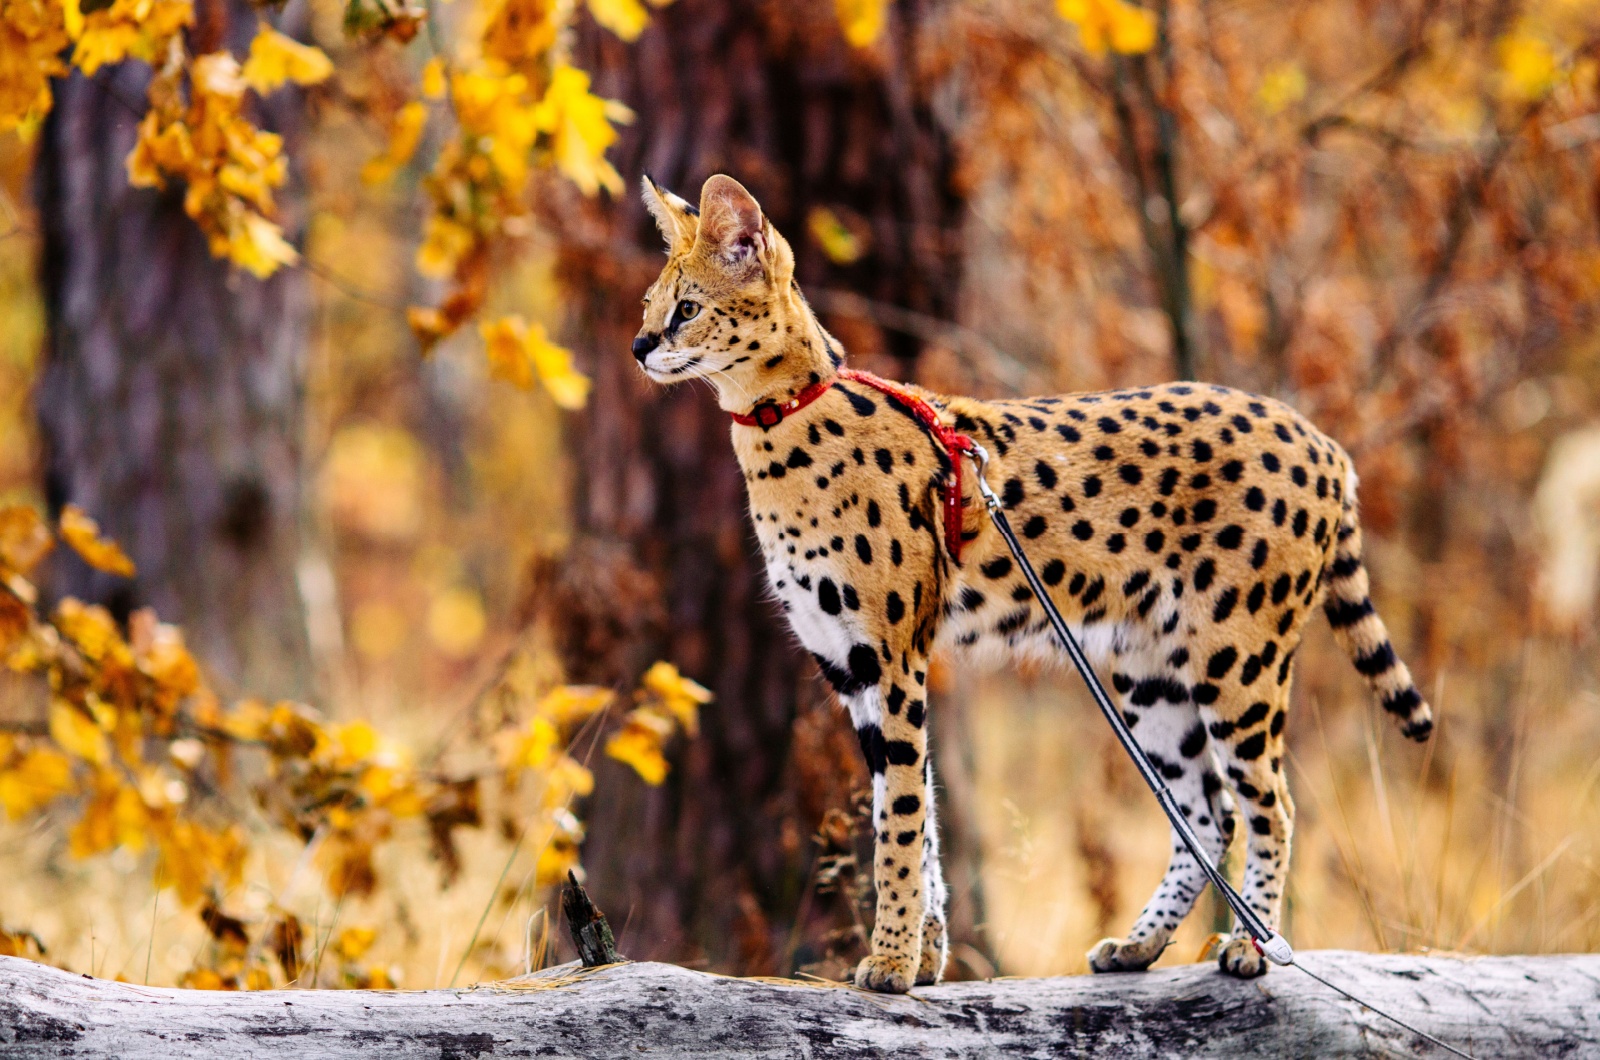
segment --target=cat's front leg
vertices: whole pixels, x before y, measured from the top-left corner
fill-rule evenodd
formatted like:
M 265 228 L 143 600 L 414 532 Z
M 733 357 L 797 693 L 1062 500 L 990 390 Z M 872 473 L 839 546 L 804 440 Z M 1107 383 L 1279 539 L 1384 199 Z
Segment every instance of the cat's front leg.
M 855 978 L 858 987 L 901 994 L 916 982 L 934 979 L 943 965 L 942 880 L 937 876 L 937 842 L 931 842 L 931 774 L 927 767 L 926 658 L 892 652 L 873 685 L 846 699 L 873 779 L 874 874 L 876 913 L 871 939 L 871 954 L 860 963 Z M 925 952 L 925 917 L 936 908 L 940 928 L 933 960 Z M 931 877 L 926 869 L 931 860 L 934 864 Z M 936 880 L 939 894 L 930 893 Z

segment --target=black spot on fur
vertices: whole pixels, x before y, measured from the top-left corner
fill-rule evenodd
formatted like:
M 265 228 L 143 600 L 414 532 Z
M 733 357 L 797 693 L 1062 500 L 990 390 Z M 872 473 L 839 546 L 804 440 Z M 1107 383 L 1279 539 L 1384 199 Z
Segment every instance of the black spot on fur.
M 1226 620 L 1231 614 L 1238 600 L 1238 588 L 1230 587 L 1220 594 L 1215 604 L 1212 617 L 1214 622 L 1220 623 Z
M 1009 557 L 1001 556 L 981 565 L 980 569 L 985 576 L 991 579 L 999 579 L 1008 575 L 1012 568 L 1012 562 Z
M 1219 680 L 1225 677 L 1237 660 L 1238 653 L 1234 647 L 1226 646 L 1213 654 L 1207 664 L 1207 675 L 1214 680 Z
M 839 615 L 842 609 L 841 602 L 837 587 L 831 579 L 825 577 L 820 580 L 817 591 L 819 605 L 827 615 Z
M 919 754 L 915 745 L 911 741 L 897 740 L 890 740 L 885 745 L 887 764 L 902 766 L 911 766 L 916 765 L 919 759 Z
M 877 410 L 875 402 L 865 396 L 857 394 L 846 388 L 840 387 L 841 392 L 844 393 L 858 416 L 867 417 L 874 415 Z
M 885 741 L 880 727 L 875 724 L 869 724 L 857 729 L 858 740 L 871 775 L 880 775 L 885 772 L 887 761 Z

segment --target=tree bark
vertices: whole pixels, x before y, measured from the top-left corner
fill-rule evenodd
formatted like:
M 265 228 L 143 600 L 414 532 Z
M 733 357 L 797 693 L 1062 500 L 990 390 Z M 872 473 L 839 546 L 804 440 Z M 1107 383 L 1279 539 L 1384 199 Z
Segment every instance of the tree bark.
M 35 399 L 44 451 L 44 493 L 53 515 L 69 502 L 86 509 L 127 551 L 139 569 L 132 582 L 92 570 L 64 550 L 57 553 L 47 588 L 110 606 L 119 617 L 144 605 L 184 626 L 191 646 L 223 689 L 276 697 L 306 694 L 306 635 L 295 578 L 300 514 L 300 369 L 309 327 L 304 271 L 286 268 L 262 282 L 211 256 L 205 239 L 182 209 L 183 188 L 174 183 L 164 191 L 130 188 L 125 164 L 142 113 L 149 70 L 143 63 L 125 62 L 89 78 L 77 74 L 56 83 L 55 106 L 40 138 L 35 194 L 42 233 L 41 283 L 48 322 L 47 350 Z M 194 47 L 246 53 L 257 19 L 246 0 L 204 5 Z M 300 117 L 300 99 L 292 91 L 275 94 L 258 116 L 263 126 L 292 137 Z
M 294 1055 L 387 1060 L 524 1056 L 749 1058 L 918 1056 L 928 1058 L 1114 1056 L 1121 1058 L 1278 1056 L 1369 1057 L 1443 1054 L 1387 1020 L 1288 967 L 1250 983 L 1225 977 L 1207 963 L 1133 974 L 947 984 L 896 997 L 810 983 L 737 980 L 656 964 L 616 965 L 584 973 L 574 965 L 466 991 L 267 991 L 243 994 L 143 987 L 78 976 L 16 958 L 0 958 L 0 1047 L 15 1060 L 117 1056 L 125 1060 Z M 1600 1048 L 1600 956 L 1457 959 L 1324 951 L 1301 954 L 1318 973 L 1471 1055 L 1507 1060 L 1591 1056 Z
M 660 239 L 636 196 L 641 171 L 695 201 L 704 178 L 725 171 L 745 182 L 796 250 L 801 287 L 837 287 L 933 317 L 949 317 L 956 290 L 955 228 L 960 208 L 950 189 L 951 150 L 930 113 L 915 58 L 938 5 L 927 0 L 897 3 L 875 50 L 855 53 L 841 40 L 833 3 L 685 0 L 654 12 L 652 25 L 633 46 L 592 30 L 582 33 L 576 61 L 594 72 L 597 93 L 626 102 L 638 115 L 612 156 L 630 187 L 612 204 L 564 211 L 564 278 L 578 305 L 572 331 L 596 382 L 592 404 L 575 427 L 577 541 L 555 576 L 569 674 L 576 679 L 624 684 L 653 658 L 666 657 L 709 686 L 717 697 L 663 790 L 641 793 L 635 785 L 602 782 L 589 808 L 585 857 L 599 902 L 613 914 L 621 946 L 643 955 L 705 960 L 730 972 L 788 972 L 811 927 L 796 928 L 815 851 L 808 837 L 827 808 L 848 806 L 850 782 L 865 783 L 844 723 L 829 719 L 837 740 L 814 715 L 834 708 L 769 599 L 746 516 L 743 486 L 728 440 L 728 420 L 702 387 L 662 391 L 643 380 L 627 350 L 640 319 L 639 299 L 660 268 Z M 921 346 L 914 338 L 837 316 L 829 319 L 857 365 L 910 377 Z M 832 264 L 807 234 L 808 215 L 823 205 L 856 226 L 869 248 L 855 264 Z M 796 740 L 797 717 L 811 735 Z

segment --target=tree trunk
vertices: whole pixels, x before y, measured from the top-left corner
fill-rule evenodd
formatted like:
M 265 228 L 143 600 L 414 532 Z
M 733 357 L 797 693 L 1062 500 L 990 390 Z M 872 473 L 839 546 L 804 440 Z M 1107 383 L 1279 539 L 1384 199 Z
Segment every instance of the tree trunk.
M 59 550 L 49 582 L 51 592 L 107 604 L 119 616 L 144 605 L 185 627 L 191 646 L 222 688 L 269 696 L 305 695 L 307 641 L 295 577 L 300 513 L 300 369 L 309 325 L 305 273 L 285 268 L 264 283 L 211 256 L 205 239 L 183 210 L 181 185 L 161 191 L 130 188 L 125 164 L 143 110 L 149 68 L 131 60 L 86 79 L 77 74 L 56 84 L 56 103 L 40 141 L 35 183 L 43 246 L 40 273 L 48 325 L 48 346 L 36 397 L 44 454 L 44 490 L 52 514 L 69 502 L 87 510 L 127 551 L 139 569 L 132 582 L 97 572 Z M 198 50 L 227 46 L 244 55 L 257 20 L 249 2 L 207 4 L 193 43 Z M 300 112 L 298 96 L 285 91 L 260 108 L 262 126 L 288 134 L 290 149 Z
M 563 574 L 567 659 L 573 678 L 624 682 L 651 658 L 668 657 L 715 692 L 702 729 L 659 792 L 604 781 L 591 805 L 585 858 L 600 903 L 612 912 L 622 948 L 642 955 L 708 959 L 717 968 L 748 972 L 787 971 L 808 958 L 804 944 L 818 925 L 798 924 L 816 851 L 809 837 L 826 809 L 847 807 L 851 784 L 866 782 L 846 726 L 831 713 L 831 699 L 770 602 L 745 513 L 743 484 L 730 448 L 728 419 L 702 387 L 662 391 L 643 380 L 627 349 L 640 321 L 640 297 L 659 269 L 661 240 L 636 197 L 641 171 L 695 201 L 705 177 L 726 171 L 746 184 L 796 250 L 798 280 L 807 290 L 838 288 L 935 317 L 949 317 L 957 286 L 953 235 L 960 209 L 950 190 L 951 152 L 929 112 L 916 60 L 938 6 L 928 0 L 892 4 L 886 32 L 872 51 L 855 52 L 841 40 L 832 2 L 746 4 L 730 0 L 683 0 L 660 10 L 639 42 L 628 46 L 591 28 L 581 35 L 577 62 L 595 72 L 597 93 L 625 101 L 638 115 L 612 156 L 630 184 L 625 196 L 566 221 L 564 280 L 578 302 L 574 329 L 596 381 L 593 402 L 575 429 L 578 539 Z M 905 378 L 913 375 L 919 342 L 854 319 L 827 318 L 856 364 Z M 827 207 L 865 238 L 867 253 L 850 265 L 832 264 L 806 230 L 816 207 Z
M 810 983 L 736 980 L 658 964 L 617 965 L 585 972 L 572 965 L 475 990 L 222 992 L 152 988 L 81 977 L 16 958 L 0 957 L 0 1050 L 15 1060 L 98 1057 L 146 1060 L 283 1055 L 385 1060 L 532 1056 L 704 1058 L 987 1057 L 1359 1057 L 1444 1055 L 1413 1035 L 1292 968 L 1277 969 L 1264 980 L 1245 982 L 1223 976 L 1209 963 L 1131 974 L 947 984 L 896 997 Z M 1600 956 L 1459 959 L 1321 951 L 1302 954 L 1314 971 L 1417 1028 L 1475 1056 L 1501 1060 L 1593 1056 L 1600 1047 Z

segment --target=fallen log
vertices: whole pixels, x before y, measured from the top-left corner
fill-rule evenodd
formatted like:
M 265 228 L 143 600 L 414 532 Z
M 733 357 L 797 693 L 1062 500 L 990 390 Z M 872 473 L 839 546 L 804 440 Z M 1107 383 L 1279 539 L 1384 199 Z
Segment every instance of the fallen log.
M 459 990 L 214 992 L 143 987 L 80 976 L 21 959 L 0 957 L 0 1054 L 11 1060 L 110 1057 L 126 1060 L 255 1057 L 375 1058 L 664 1057 L 1358 1057 L 1443 1055 L 1439 1050 L 1289 967 L 1248 983 L 1224 977 L 1208 963 L 1133 974 L 952 983 L 891 997 L 825 984 L 727 978 L 651 962 L 582 969 L 574 964 L 509 981 Z M 1600 1057 L 1600 955 L 1465 959 L 1316 951 L 1300 955 L 1319 974 L 1481 1059 Z

